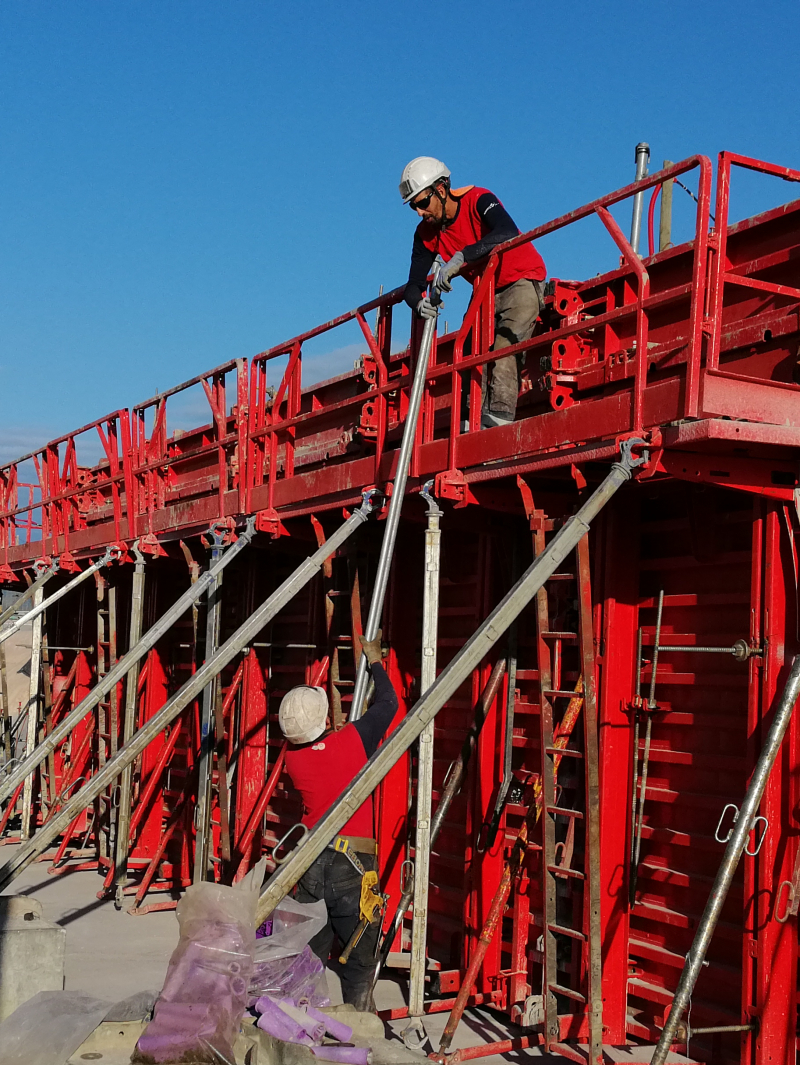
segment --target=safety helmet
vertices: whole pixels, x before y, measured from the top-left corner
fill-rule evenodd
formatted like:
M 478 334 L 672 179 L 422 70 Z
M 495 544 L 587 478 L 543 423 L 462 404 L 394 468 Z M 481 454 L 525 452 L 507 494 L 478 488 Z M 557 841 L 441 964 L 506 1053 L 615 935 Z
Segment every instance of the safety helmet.
M 318 738 L 325 731 L 329 706 L 327 695 L 323 687 L 300 685 L 287 692 L 282 699 L 279 710 L 279 724 L 285 738 L 293 744 L 301 744 L 310 742 Z
M 407 203 L 423 190 L 443 180 L 449 180 L 451 173 L 447 166 L 441 161 L 432 157 L 417 157 L 408 163 L 403 171 L 399 188 L 403 203 Z

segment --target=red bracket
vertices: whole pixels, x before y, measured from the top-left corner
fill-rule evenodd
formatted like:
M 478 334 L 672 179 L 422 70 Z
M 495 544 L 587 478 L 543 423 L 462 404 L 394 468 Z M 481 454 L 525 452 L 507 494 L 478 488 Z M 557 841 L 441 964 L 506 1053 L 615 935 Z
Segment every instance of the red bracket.
M 258 512 L 256 519 L 256 531 L 268 533 L 274 540 L 283 535 L 289 535 L 274 508 L 269 508 Z
M 69 551 L 64 551 L 59 557 L 58 562 L 60 569 L 74 573 L 82 572 L 80 566 Z
M 151 555 L 154 557 L 167 557 L 167 552 L 162 546 L 154 534 L 150 533 L 139 537 L 138 542 L 138 548 L 142 553 Z
M 531 531 L 537 531 L 539 530 L 552 531 L 552 521 L 546 518 L 543 510 L 537 510 L 535 507 L 531 489 L 521 476 L 517 475 L 517 485 L 520 491 L 526 516 L 528 518 Z
M 466 481 L 462 472 L 456 468 L 435 475 L 434 494 L 437 498 L 451 500 L 456 508 L 462 508 L 471 503 L 476 504 L 477 500 Z
M 20 582 L 20 578 L 16 575 L 9 565 L 3 563 L 0 567 L 0 583 Z

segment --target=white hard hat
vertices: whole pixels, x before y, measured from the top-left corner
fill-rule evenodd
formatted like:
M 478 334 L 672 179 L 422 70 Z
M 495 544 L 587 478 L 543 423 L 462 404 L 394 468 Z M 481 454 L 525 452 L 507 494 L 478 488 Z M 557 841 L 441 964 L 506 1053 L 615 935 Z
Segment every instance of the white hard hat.
M 404 203 L 408 202 L 424 189 L 429 187 L 444 179 L 450 179 L 450 169 L 441 161 L 432 157 L 417 157 L 407 164 L 403 171 L 399 188 L 400 193 Z
M 325 731 L 329 706 L 327 694 L 322 687 L 301 685 L 292 689 L 284 695 L 279 708 L 279 725 L 286 739 L 295 744 L 308 743 L 318 738 Z

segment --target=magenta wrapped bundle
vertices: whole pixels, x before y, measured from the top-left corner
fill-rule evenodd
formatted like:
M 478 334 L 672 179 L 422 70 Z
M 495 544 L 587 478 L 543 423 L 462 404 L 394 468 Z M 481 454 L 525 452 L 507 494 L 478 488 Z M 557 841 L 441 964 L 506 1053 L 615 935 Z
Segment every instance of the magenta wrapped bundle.
M 277 998 L 288 999 L 296 1006 L 309 1005 L 323 1007 L 329 1004 L 324 965 L 307 945 L 298 954 L 273 959 L 265 952 L 270 939 L 261 939 L 256 950 L 256 959 L 249 985 L 248 1004 L 252 1006 L 261 996 L 269 994 Z

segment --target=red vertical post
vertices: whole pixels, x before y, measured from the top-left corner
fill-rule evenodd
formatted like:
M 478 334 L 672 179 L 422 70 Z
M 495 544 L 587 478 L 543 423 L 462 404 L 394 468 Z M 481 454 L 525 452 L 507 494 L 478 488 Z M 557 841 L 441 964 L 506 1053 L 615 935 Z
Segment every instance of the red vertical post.
M 775 906 L 778 884 L 792 877 L 794 855 L 788 841 L 796 833 L 798 720 L 795 714 L 766 786 L 759 813 L 769 820 L 765 838 L 757 859 L 757 970 L 755 1011 L 760 1027 L 755 1038 L 755 1065 L 794 1061 L 797 1011 L 797 922 L 794 918 L 782 924 L 775 920 Z M 781 504 L 771 503 L 768 508 L 765 533 L 764 610 L 764 636 L 765 650 L 761 736 L 766 734 L 774 704 L 784 686 L 787 669 L 796 651 L 796 594 Z
M 605 550 L 603 573 L 603 636 L 598 660 L 600 677 L 599 700 L 601 916 L 603 964 L 602 975 L 604 1042 L 621 1045 L 626 1039 L 629 919 L 628 902 L 629 828 L 631 797 L 632 743 L 629 707 L 634 691 L 639 589 L 638 559 L 639 553 L 638 512 L 631 498 L 612 502 L 600 518 Z

